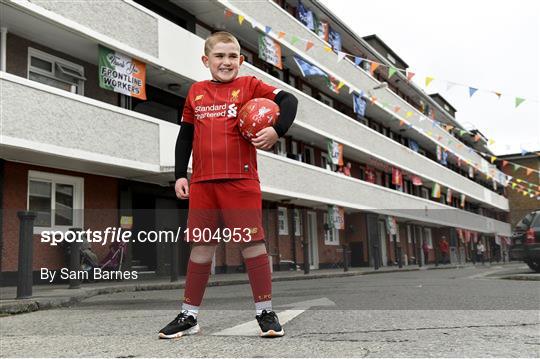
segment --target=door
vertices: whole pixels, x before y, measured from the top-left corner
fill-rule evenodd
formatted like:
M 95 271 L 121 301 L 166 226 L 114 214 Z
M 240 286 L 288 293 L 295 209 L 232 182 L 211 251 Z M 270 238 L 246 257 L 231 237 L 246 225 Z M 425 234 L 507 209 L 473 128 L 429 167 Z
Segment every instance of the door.
M 318 269 L 319 267 L 318 247 L 317 226 L 317 221 L 316 212 L 307 211 L 308 242 L 310 246 L 309 251 L 310 259 L 309 257 L 310 263 L 310 269 Z

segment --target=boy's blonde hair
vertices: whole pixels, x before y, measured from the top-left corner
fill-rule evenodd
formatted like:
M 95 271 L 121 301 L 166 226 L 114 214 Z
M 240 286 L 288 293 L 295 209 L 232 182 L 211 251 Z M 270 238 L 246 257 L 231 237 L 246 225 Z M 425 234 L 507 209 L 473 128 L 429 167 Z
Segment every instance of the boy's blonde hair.
M 210 35 L 205 41 L 204 52 L 207 57 L 215 45 L 220 42 L 227 43 L 233 43 L 238 47 L 238 51 L 240 51 L 240 45 L 238 41 L 235 36 L 228 32 L 224 31 L 219 31 Z

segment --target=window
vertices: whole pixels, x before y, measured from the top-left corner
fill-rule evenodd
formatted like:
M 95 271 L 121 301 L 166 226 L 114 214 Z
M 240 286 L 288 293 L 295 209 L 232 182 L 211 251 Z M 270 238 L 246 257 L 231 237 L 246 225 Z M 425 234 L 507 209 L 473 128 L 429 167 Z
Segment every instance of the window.
M 334 107 L 334 103 L 333 99 L 326 95 L 322 93 L 319 93 L 320 101 L 325 104 L 329 106 L 330 107 Z
M 296 77 L 292 76 L 294 75 L 289 75 L 288 81 L 289 85 L 290 85 L 295 88 L 296 88 L 297 84 Z
M 275 149 L 276 153 L 277 154 L 281 156 L 286 156 L 286 142 L 285 138 L 279 138 L 275 145 Z
M 380 128 L 379 124 L 375 123 L 372 122 L 370 125 L 370 127 L 374 130 L 378 132 L 380 132 Z
M 325 236 L 324 234 L 325 245 L 339 245 L 339 230 L 334 228 L 333 226 L 330 226 L 328 219 L 328 213 L 324 213 Z
M 296 155 L 297 153 L 298 155 L 298 143 L 295 141 L 291 141 L 291 149 L 292 153 Z
M 310 147 L 306 146 L 304 148 L 304 156 L 305 160 L 304 162 L 308 164 L 314 165 L 314 149 Z
M 200 25 L 201 24 L 196 24 L 195 27 L 195 34 L 200 37 L 204 39 L 205 39 L 211 35 L 211 31 L 205 27 Z M 242 53 L 243 55 L 243 52 Z
M 278 207 L 278 231 L 279 235 L 288 235 L 288 225 L 287 212 L 287 208 L 285 207 Z
M 27 78 L 31 80 L 84 96 L 84 83 L 86 79 L 84 76 L 84 68 L 81 66 L 68 61 L 46 53 L 29 47 L 28 50 L 28 67 Z
M 241 51 L 241 55 L 243 55 L 246 62 L 253 64 L 253 54 L 250 52 L 242 48 Z
M 36 232 L 38 233 L 45 228 L 67 229 L 71 227 L 83 227 L 83 223 L 81 210 L 83 209 L 83 188 L 84 182 L 83 178 L 33 171 L 29 171 L 28 180 L 28 188 L 27 207 L 29 211 L 36 212 L 37 216 L 35 222 Z
M 302 231 L 302 220 L 299 209 L 294 209 L 294 214 L 295 232 L 295 236 L 300 236 Z
M 332 170 L 331 165 L 328 160 L 328 157 L 327 153 L 321 153 L 321 167 L 328 170 Z
M 312 96 L 312 90 L 310 86 L 304 83 L 302 83 L 301 87 L 301 91 L 310 96 Z
M 428 245 L 429 250 L 430 249 L 433 249 L 432 238 L 431 234 L 431 229 L 429 228 L 423 228 L 424 234 L 424 240 L 426 240 Z
M 421 197 L 427 199 L 429 199 L 429 194 L 430 196 L 429 190 L 426 188 L 422 187 L 421 190 Z

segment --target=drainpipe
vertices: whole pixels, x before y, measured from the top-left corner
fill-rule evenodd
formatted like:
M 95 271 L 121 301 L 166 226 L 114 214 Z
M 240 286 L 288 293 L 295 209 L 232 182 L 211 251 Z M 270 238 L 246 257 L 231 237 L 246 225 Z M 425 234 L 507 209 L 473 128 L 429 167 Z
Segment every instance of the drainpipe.
M 1 33 L 0 38 L 0 67 L 0 71 L 5 72 L 6 72 L 6 59 L 7 45 L 6 47 L 7 39 L 7 28 L 5 27 L 1 27 L 0 30 Z

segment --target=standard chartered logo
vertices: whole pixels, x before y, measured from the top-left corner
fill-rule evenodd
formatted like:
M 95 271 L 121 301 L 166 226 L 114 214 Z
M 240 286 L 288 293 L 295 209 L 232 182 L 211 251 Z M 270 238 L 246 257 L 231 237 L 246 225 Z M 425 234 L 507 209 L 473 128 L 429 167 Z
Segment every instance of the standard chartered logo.
M 235 104 L 234 103 L 229 105 L 227 115 L 228 118 L 232 118 L 237 116 L 237 108 Z

